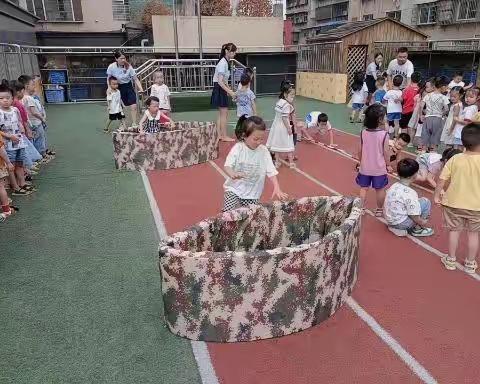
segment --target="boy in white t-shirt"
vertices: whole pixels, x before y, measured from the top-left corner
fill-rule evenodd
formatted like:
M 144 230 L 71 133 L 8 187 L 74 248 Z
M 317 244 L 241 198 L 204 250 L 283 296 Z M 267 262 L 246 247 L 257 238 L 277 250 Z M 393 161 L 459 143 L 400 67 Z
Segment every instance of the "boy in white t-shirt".
M 397 236 L 405 236 L 409 234 L 416 237 L 424 237 L 433 235 L 433 229 L 427 227 L 429 218 L 431 211 L 431 202 L 425 198 L 419 198 L 417 192 L 410 186 L 419 170 L 419 165 L 417 161 L 409 158 L 398 161 L 397 170 L 400 181 L 392 185 L 387 191 L 384 206 L 384 215 L 389 230 Z
M 104 129 L 104 133 L 109 133 L 109 128 L 113 120 L 114 121 L 119 121 L 120 123 L 119 127 L 124 129 L 125 127 L 124 121 L 125 117 L 121 98 L 121 94 L 118 88 L 119 88 L 118 79 L 113 76 L 109 77 L 109 89 L 107 92 L 107 111 L 109 115 L 106 126 Z
M 300 136 L 306 139 L 307 141 L 316 142 L 312 135 L 322 135 L 328 132 L 329 138 L 329 146 L 332 147 L 338 146 L 334 144 L 333 130 L 331 125 L 327 114 L 317 111 L 313 111 L 308 113 L 306 117 L 305 122 L 301 121 L 297 121 L 297 129 L 299 130 Z
M 448 91 L 450 92 L 451 89 L 455 87 L 461 87 L 465 90 L 470 89 L 473 85 L 473 83 L 471 83 L 466 86 L 464 81 L 463 80 L 463 73 L 461 72 L 456 72 L 453 77 L 451 81 L 448 85 Z
M 400 129 L 399 123 L 401 118 L 402 112 L 402 92 L 400 89 L 401 84 L 402 86 L 403 78 L 401 75 L 396 75 L 393 79 L 393 89 L 388 90 L 384 96 L 384 100 L 387 101 L 387 117 L 390 127 L 391 127 L 393 123 L 393 131 L 394 137 L 398 137 Z M 388 133 L 392 134 L 391 129 Z
M 164 74 L 160 71 L 156 71 L 153 76 L 154 80 L 154 84 L 152 85 L 151 90 L 150 96 L 154 96 L 158 98 L 160 103 L 159 106 L 161 112 L 169 117 L 171 112 L 170 93 L 168 86 L 164 82 Z

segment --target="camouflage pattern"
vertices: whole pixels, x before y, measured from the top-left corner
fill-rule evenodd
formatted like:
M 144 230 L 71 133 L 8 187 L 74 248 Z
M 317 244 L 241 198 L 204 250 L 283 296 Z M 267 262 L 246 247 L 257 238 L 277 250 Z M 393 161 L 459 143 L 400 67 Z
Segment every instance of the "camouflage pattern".
M 351 293 L 357 279 L 361 212 L 359 199 L 340 197 L 310 197 L 290 202 L 275 202 L 271 204 L 233 210 L 199 223 L 187 230 L 173 235 L 160 244 L 159 258 L 165 319 L 170 331 L 187 339 L 220 342 L 248 341 L 283 336 L 306 329 L 323 321 L 334 314 Z
M 149 170 L 158 169 L 163 170 L 189 166 L 216 159 L 218 155 L 218 134 L 215 123 L 207 122 L 176 122 L 170 130 L 153 134 L 144 134 L 140 135 L 136 129 L 129 128 L 123 131 L 117 131 L 113 132 L 114 155 L 115 164 L 117 169 L 139 170 Z

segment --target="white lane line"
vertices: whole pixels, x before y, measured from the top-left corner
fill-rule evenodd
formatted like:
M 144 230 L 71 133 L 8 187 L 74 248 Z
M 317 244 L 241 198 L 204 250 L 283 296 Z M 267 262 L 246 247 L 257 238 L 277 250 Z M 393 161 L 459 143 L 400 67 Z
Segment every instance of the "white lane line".
M 407 238 L 413 242 L 426 250 L 431 253 L 441 258 L 447 255 L 439 250 L 424 242 L 418 238 L 407 234 Z M 331 188 L 314 177 L 305 172 L 298 168 L 293 169 L 314 183 L 329 191 L 331 193 L 337 195 L 341 195 L 339 192 Z M 480 274 L 470 274 L 466 272 L 464 266 L 457 262 L 456 265 L 458 269 L 466 273 L 467 275 L 480 282 Z M 374 218 L 386 225 L 385 219 L 376 217 L 370 210 L 366 209 L 365 212 Z M 286 165 L 288 164 L 282 160 Z
M 409 367 L 414 374 L 427 384 L 439 384 L 424 367 L 411 355 L 370 315 L 350 296 L 345 303 L 353 310 L 356 315 L 360 317 L 381 340 Z M 333 194 L 338 195 L 340 194 L 299 169 L 295 169 L 301 174 L 331 192 Z M 226 174 L 217 164 L 212 161 L 209 161 L 210 165 L 216 170 L 225 178 L 227 178 Z
M 411 370 L 415 375 L 425 383 L 430 384 L 438 384 L 437 380 L 428 372 L 426 368 L 422 365 L 410 354 L 404 349 L 396 339 L 392 336 L 369 314 L 351 297 L 349 297 L 346 302 L 350 308 L 354 311 L 356 315 L 362 319 L 379 338 L 383 340 L 383 341 Z
M 201 379 L 202 384 L 219 384 L 219 382 L 214 369 L 206 343 L 201 341 L 195 341 L 191 340 L 190 343 L 197 365 Z M 145 171 L 141 171 L 142 179 L 151 210 L 155 223 L 158 235 L 160 240 L 167 238 L 167 232 L 165 224 L 152 191 L 151 186 Z

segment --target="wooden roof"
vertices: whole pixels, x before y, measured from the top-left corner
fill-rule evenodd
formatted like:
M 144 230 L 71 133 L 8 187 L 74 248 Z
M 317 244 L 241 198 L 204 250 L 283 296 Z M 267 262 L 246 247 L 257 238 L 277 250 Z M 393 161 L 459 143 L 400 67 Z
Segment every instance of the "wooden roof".
M 425 38 L 429 36 L 410 26 L 395 20 L 391 18 L 385 17 L 385 18 L 363 21 L 357 21 L 349 22 L 328 31 L 324 33 L 319 34 L 316 36 L 308 39 L 308 42 L 316 42 L 325 41 L 340 40 L 347 36 L 358 32 L 384 22 L 389 22 L 394 23 L 403 28 L 409 29 L 409 30 L 418 34 Z

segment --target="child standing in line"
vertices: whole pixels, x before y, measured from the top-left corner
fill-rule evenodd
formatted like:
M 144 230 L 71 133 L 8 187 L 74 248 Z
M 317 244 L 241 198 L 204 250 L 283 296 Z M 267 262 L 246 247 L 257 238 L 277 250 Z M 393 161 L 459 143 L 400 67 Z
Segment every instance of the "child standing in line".
M 422 106 L 425 106 L 425 116 L 422 131 L 422 144 L 427 151 L 436 151 L 440 141 L 443 129 L 443 116 L 448 112 L 449 100 L 443 93 L 446 89 L 448 82 L 444 76 L 434 79 L 434 90 L 425 96 L 422 102 Z
M 402 95 L 403 104 L 402 111 L 402 115 L 399 124 L 401 130 L 406 130 L 410 137 L 413 137 L 415 132 L 408 129 L 408 125 L 413 115 L 415 106 L 415 98 L 418 93 L 420 88 L 419 84 L 421 80 L 421 74 L 418 72 L 414 72 L 411 76 L 411 84 L 404 89 Z
M 413 159 L 408 158 L 398 161 L 397 170 L 400 180 L 392 185 L 387 191 L 385 200 L 384 213 L 388 228 L 391 232 L 398 236 L 405 236 L 409 234 L 416 237 L 423 237 L 432 236 L 434 232 L 432 228 L 427 227 L 429 218 L 431 213 L 431 202 L 426 197 L 419 198 L 417 193 L 411 186 L 419 169 L 419 164 Z
M 278 101 L 275 106 L 275 117 L 270 130 L 267 141 L 266 146 L 275 156 L 277 169 L 281 166 L 280 156 L 286 154 L 291 168 L 295 167 L 294 158 L 294 152 L 295 148 L 294 143 L 294 129 L 293 118 L 294 110 L 293 103 L 295 90 L 292 84 L 288 82 L 282 82 L 281 91 Z
M 464 263 L 466 273 L 474 274 L 477 268 L 477 263 L 476 259 L 479 249 L 480 215 L 480 123 L 470 123 L 462 129 L 462 142 L 466 152 L 456 155 L 448 161 L 443 170 L 436 188 L 434 197 L 435 203 L 443 205 L 443 214 L 445 226 L 449 231 L 449 254 L 441 259 L 446 269 L 451 270 L 456 270 L 456 254 L 461 232 L 467 232 L 468 253 Z M 448 186 L 442 199 L 442 192 L 448 183 Z
M 237 115 L 239 118 L 244 115 L 247 117 L 254 116 L 257 114 L 255 100 L 255 95 L 250 88 L 251 79 L 249 75 L 244 73 L 241 77 L 240 81 L 240 85 L 236 93 Z
M 269 177 L 273 184 L 273 192 L 272 199 L 285 200 L 288 196 L 282 192 L 277 177 L 278 172 L 274 165 L 270 154 L 267 148 L 262 144 L 265 136 L 266 126 L 264 122 L 260 117 L 254 116 L 248 117 L 242 116 L 238 121 L 235 133 L 239 141 L 233 147 L 230 151 L 225 162 L 224 169 L 229 177 L 224 185 L 225 192 L 223 212 L 242 207 L 259 204 L 258 203 L 264 189 L 265 177 Z
M 333 130 L 331 125 L 327 114 L 318 111 L 314 111 L 309 113 L 306 117 L 305 122 L 297 121 L 297 127 L 302 137 L 305 137 L 306 141 L 316 142 L 312 135 L 320 135 L 328 133 L 329 137 L 329 147 L 335 148 L 334 147 L 338 146 L 334 144 L 334 139 Z
M 154 82 L 151 88 L 151 92 L 150 96 L 158 97 L 159 101 L 159 108 L 162 113 L 170 118 L 171 107 L 170 98 L 170 92 L 168 86 L 164 82 L 164 75 L 162 71 L 156 71 L 153 76 Z
M 9 198 L 5 188 L 6 183 L 8 183 L 9 172 L 14 171 L 14 165 L 10 161 L 6 152 L 4 143 L 2 135 L 0 135 L 0 203 L 1 207 L 0 218 L 0 222 L 5 221 L 8 217 L 14 213 L 14 210 L 10 207 Z
M 352 96 L 351 100 L 352 106 L 352 112 L 350 118 L 350 123 L 355 123 L 360 122 L 360 115 L 363 109 L 367 99 L 368 95 L 368 88 L 364 80 L 364 75 L 361 71 L 355 74 L 354 81 L 351 88 L 352 90 Z
M 378 104 L 384 104 L 384 97 L 386 93 L 385 86 L 386 81 L 384 77 L 378 77 L 375 84 L 376 86 L 376 90 L 373 95 L 374 102 Z
M 456 72 L 453 77 L 451 81 L 448 85 L 448 91 L 450 91 L 454 88 L 457 87 L 461 87 L 464 91 L 473 87 L 473 83 L 471 83 L 466 86 L 464 81 L 463 80 L 463 72 Z
M 420 167 L 416 180 L 420 182 L 426 182 L 435 189 L 437 184 L 436 181 L 440 174 L 445 164 L 454 156 L 462 152 L 459 149 L 448 148 L 444 150 L 442 155 L 435 152 L 429 153 L 424 153 L 417 156 L 417 161 Z
M 464 92 L 462 87 L 455 87 L 450 90 L 450 101 L 451 103 L 448 116 L 445 122 L 441 138 L 441 142 L 444 143 L 447 148 L 453 148 L 455 144 L 454 129 L 456 125 L 455 119 L 459 118 L 460 115 L 463 110 L 462 96 Z
M 401 75 L 396 75 L 393 79 L 393 89 L 388 90 L 384 96 L 384 100 L 387 101 L 387 116 L 388 122 L 390 127 L 393 126 L 393 132 L 389 129 L 390 133 L 394 133 L 390 137 L 398 137 L 400 128 L 399 123 L 401 118 L 402 106 L 402 92 L 400 89 L 401 84 L 402 86 L 403 78 Z
M 123 104 L 121 98 L 121 94 L 119 90 L 119 86 L 117 78 L 111 75 L 108 80 L 109 82 L 109 88 L 107 91 L 107 112 L 109 115 L 104 131 L 105 133 L 109 133 L 110 124 L 114 121 L 120 121 L 119 127 L 123 129 L 126 127 L 124 122 L 125 116 L 123 110 Z
M 356 179 L 356 183 L 360 188 L 360 195 L 363 205 L 365 205 L 367 192 L 371 186 L 375 190 L 376 194 L 377 208 L 374 216 L 381 217 L 383 213 L 383 205 L 385 197 L 385 188 L 388 184 L 388 178 L 387 173 L 394 171 L 389 165 L 389 157 L 388 134 L 384 129 L 386 111 L 384 106 L 377 104 L 373 104 L 366 109 L 364 123 L 365 128 L 361 132 L 360 139 L 361 143 L 358 155 L 359 161 L 359 172 Z
M 147 98 L 146 103 L 147 108 L 139 124 L 140 129 L 140 133 L 156 133 L 166 131 L 165 125 L 172 125 L 173 121 L 161 111 L 159 107 L 160 103 L 158 98 L 154 96 Z
M 458 117 L 457 117 L 452 120 L 456 123 L 455 125 L 453 134 L 454 138 L 453 143 L 455 148 L 459 149 L 463 149 L 462 145 L 461 134 L 464 126 L 472 121 L 474 117 L 478 111 L 478 108 L 476 104 L 479 94 L 478 90 L 474 89 L 468 89 L 465 94 L 465 104 Z

